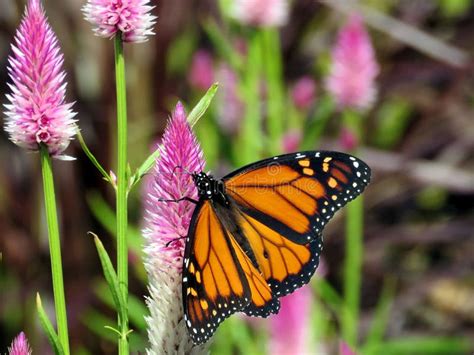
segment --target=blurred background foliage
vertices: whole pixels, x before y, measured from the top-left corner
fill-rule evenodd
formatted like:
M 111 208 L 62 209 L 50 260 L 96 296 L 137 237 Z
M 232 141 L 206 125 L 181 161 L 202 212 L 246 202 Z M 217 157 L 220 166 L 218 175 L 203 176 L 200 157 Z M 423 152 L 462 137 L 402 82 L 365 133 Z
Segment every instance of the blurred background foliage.
M 381 69 L 377 78 L 378 98 L 361 123 L 365 139 L 358 153 L 373 169 L 373 181 L 365 194 L 365 223 L 358 352 L 374 354 L 466 354 L 474 352 L 474 105 L 473 93 L 474 9 L 470 0 L 399 0 L 381 1 L 365 0 L 356 5 L 365 17 Z M 195 128 L 209 166 L 218 177 L 239 166 L 265 156 L 298 149 L 344 149 L 344 140 L 340 132 L 345 123 L 324 87 L 336 33 L 346 19 L 347 6 L 338 1 L 293 0 L 288 23 L 279 30 L 254 31 L 231 20 L 227 14 L 228 0 L 174 1 L 153 2 L 158 19 L 156 34 L 146 44 L 126 46 L 129 116 L 130 166 L 137 167 L 158 143 L 170 111 L 179 98 L 190 110 L 213 81 L 220 81 L 220 89 L 209 110 Z M 115 353 L 114 334 L 103 327 L 114 323 L 113 303 L 102 278 L 101 269 L 89 230 L 98 234 L 110 251 L 114 247 L 114 194 L 91 165 L 76 141 L 67 152 L 77 158 L 76 162 L 55 162 L 57 193 L 59 199 L 65 279 L 71 343 L 75 354 Z M 11 144 L 3 130 L 0 134 L 0 252 L 0 352 L 4 352 L 14 335 L 24 329 L 36 354 L 49 353 L 47 341 L 41 331 L 34 307 L 35 292 L 40 291 L 47 311 L 53 308 L 47 240 L 38 159 Z M 113 42 L 94 37 L 80 10 L 81 0 L 45 0 L 44 6 L 65 54 L 69 101 L 74 101 L 82 133 L 95 156 L 109 169 L 114 170 L 115 89 L 113 83 Z M 303 312 L 310 313 L 309 333 L 312 354 L 336 353 L 341 339 L 340 325 L 344 310 L 341 298 L 344 249 L 343 211 L 325 229 L 324 271 L 311 282 L 312 306 Z M 147 343 L 145 324 L 146 275 L 141 261 L 142 189 L 135 189 L 130 199 L 131 327 L 135 329 L 131 336 L 132 350 L 143 353 Z M 249 323 L 241 317 L 232 317 L 219 328 L 212 349 L 215 354 L 261 354 L 268 348 L 268 321 Z M 0 0 L 0 98 L 7 92 L 7 59 L 10 43 L 23 11 L 23 0 Z M 298 80 L 307 76 L 316 82 L 313 94 L 302 105 L 293 95 Z M 399 23 L 452 45 L 431 53 L 428 39 L 395 30 Z M 192 69 L 204 63 L 213 75 L 201 77 L 203 66 L 193 76 Z M 267 79 L 261 86 L 260 75 Z M 265 131 L 260 127 L 265 117 Z

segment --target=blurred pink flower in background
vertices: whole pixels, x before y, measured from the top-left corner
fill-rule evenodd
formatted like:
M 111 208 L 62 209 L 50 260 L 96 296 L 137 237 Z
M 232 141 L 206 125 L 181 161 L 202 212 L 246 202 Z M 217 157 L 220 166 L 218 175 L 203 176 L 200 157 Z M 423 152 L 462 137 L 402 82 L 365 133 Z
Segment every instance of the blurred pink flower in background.
M 238 78 L 236 73 L 227 65 L 223 64 L 218 69 L 217 77 L 220 84 L 220 87 L 217 93 L 218 107 L 218 123 L 224 132 L 231 135 L 236 134 L 239 130 L 244 113 L 244 105 L 238 94 Z
M 349 346 L 346 342 L 342 341 L 340 341 L 339 344 L 339 355 L 356 355 L 356 354 Z
M 146 197 L 145 226 L 143 233 L 145 240 L 145 265 L 149 278 L 149 288 L 150 296 L 146 299 L 151 315 L 145 318 L 148 324 L 148 335 L 151 346 L 149 353 L 158 354 L 191 353 L 192 348 L 195 354 L 200 349 L 207 347 L 194 347 L 187 333 L 183 317 L 181 287 L 182 261 L 184 252 L 185 240 L 193 211 L 195 207 L 193 203 L 187 201 L 173 202 L 164 202 L 159 199 L 173 200 L 186 196 L 194 199 L 198 198 L 197 190 L 191 176 L 185 171 L 194 172 L 203 170 L 205 164 L 202 151 L 187 121 L 184 107 L 178 103 L 164 133 L 160 149 L 161 153 L 152 172 L 152 182 L 147 188 L 150 193 Z
M 47 22 L 43 8 L 38 0 L 29 0 L 23 18 L 17 31 L 12 46 L 13 54 L 8 57 L 8 71 L 11 82 L 9 86 L 12 93 L 5 95 L 10 103 L 5 105 L 6 110 L 5 129 L 8 133 L 11 141 L 20 146 L 29 150 L 38 151 L 41 143 L 46 145 L 50 154 L 57 157 L 67 148 L 76 131 L 75 120 L 73 120 L 75 113 L 71 110 L 72 104 L 64 102 L 66 89 L 65 76 L 63 69 L 63 56 L 58 45 L 57 37 Z
M 339 108 L 368 109 L 373 103 L 376 97 L 375 77 L 379 74 L 379 68 L 371 42 L 368 34 L 359 15 L 353 14 L 348 21 L 340 31 L 335 45 L 332 51 L 332 64 L 329 76 L 326 83 L 327 88 L 334 97 Z
M 294 104 L 298 109 L 302 110 L 306 110 L 310 108 L 313 104 L 315 100 L 316 96 L 316 82 L 312 77 L 308 76 L 304 76 L 296 81 L 291 90 L 291 96 Z
M 147 36 L 154 35 L 153 26 L 157 18 L 150 13 L 154 6 L 149 6 L 149 0 L 88 0 L 87 4 L 83 6 L 83 12 L 86 20 L 95 26 L 94 33 L 100 37 L 113 38 L 119 32 L 121 32 L 123 42 L 143 42 L 147 40 Z
M 193 56 L 191 65 L 190 70 L 188 74 L 188 79 L 191 85 L 196 88 L 204 91 L 208 89 L 212 85 L 214 81 L 214 77 L 213 60 L 211 53 L 205 50 L 198 50 Z
M 283 135 L 282 140 L 282 149 L 284 153 L 290 153 L 298 151 L 302 138 L 302 133 L 300 130 L 292 129 L 294 130 L 290 130 Z
M 7 350 L 9 351 L 9 355 L 31 355 L 32 352 L 30 348 L 26 337 L 24 333 L 25 332 L 20 332 L 20 333 L 12 342 L 11 347 Z
M 285 25 L 288 20 L 289 12 L 289 7 L 288 0 L 234 0 L 233 3 L 231 15 L 240 22 L 245 25 L 260 27 L 273 27 Z
M 280 312 L 269 319 L 270 327 L 269 354 L 290 355 L 300 355 L 312 353 L 308 339 L 310 328 L 310 318 L 312 299 L 311 287 L 304 286 L 293 293 L 280 299 L 281 303 Z
M 341 129 L 339 137 L 339 145 L 346 151 L 350 151 L 355 149 L 358 145 L 358 139 L 356 134 L 351 128 L 344 126 Z

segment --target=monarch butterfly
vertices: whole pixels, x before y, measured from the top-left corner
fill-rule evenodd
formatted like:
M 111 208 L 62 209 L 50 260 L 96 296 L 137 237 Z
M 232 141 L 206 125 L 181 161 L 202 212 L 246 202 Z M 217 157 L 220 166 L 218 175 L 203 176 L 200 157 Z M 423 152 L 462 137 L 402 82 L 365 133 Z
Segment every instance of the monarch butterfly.
M 233 313 L 241 311 L 248 315 L 265 317 L 279 311 L 279 298 L 290 293 L 307 283 L 317 268 L 322 247 L 322 229 L 335 212 L 361 193 L 370 180 L 370 168 L 362 161 L 348 154 L 328 151 L 306 151 L 272 157 L 243 167 L 218 180 L 202 171 L 191 174 L 198 191 L 199 199 L 193 214 L 187 236 L 183 264 L 182 289 L 184 317 L 189 334 L 195 344 L 201 344 L 208 340 L 222 321 Z

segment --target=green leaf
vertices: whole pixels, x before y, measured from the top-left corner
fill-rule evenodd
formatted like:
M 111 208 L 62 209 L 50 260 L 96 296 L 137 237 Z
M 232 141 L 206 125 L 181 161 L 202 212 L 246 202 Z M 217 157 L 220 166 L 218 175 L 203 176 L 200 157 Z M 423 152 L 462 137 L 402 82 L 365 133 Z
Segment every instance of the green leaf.
M 107 325 L 116 323 L 116 321 L 94 310 L 89 310 L 81 315 L 81 320 L 86 326 L 89 329 L 96 334 L 102 339 L 107 340 L 111 342 L 116 342 L 118 337 L 115 331 L 111 331 L 111 330 L 107 328 Z
M 459 17 L 465 15 L 469 9 L 472 5 L 472 0 L 438 0 L 440 9 L 443 14 L 447 17 L 453 18 L 454 17 Z
M 89 149 L 78 127 L 77 129 L 77 136 L 80 144 L 84 152 L 89 159 L 92 163 L 99 171 L 103 176 L 105 180 L 114 185 L 113 181 L 109 175 L 101 165 Z
M 214 20 L 208 20 L 203 23 L 203 27 L 210 40 L 219 54 L 225 61 L 229 63 L 232 68 L 237 71 L 240 72 L 243 67 L 243 63 L 242 56 L 238 52 L 232 45 L 230 40 L 223 35 L 223 31 L 217 24 Z
M 385 280 L 380 298 L 376 307 L 375 314 L 366 338 L 366 341 L 362 351 L 365 355 L 365 353 L 369 354 L 371 348 L 376 348 L 383 340 L 384 335 L 388 324 L 390 314 L 390 310 L 394 295 L 395 284 L 393 279 L 389 278 L 390 279 Z
M 192 128 L 203 115 L 204 115 L 213 99 L 218 89 L 218 83 L 214 83 L 207 91 L 206 93 L 188 115 L 187 120 Z
M 88 310 L 81 315 L 81 322 L 93 333 L 98 336 L 101 340 L 105 340 L 111 343 L 116 343 L 118 335 L 116 329 L 109 325 L 115 325 L 116 321 L 95 310 Z M 137 332 L 133 332 L 129 334 L 129 340 L 131 353 L 145 353 L 145 348 L 147 343 L 145 335 Z
M 44 310 L 42 304 L 41 299 L 39 293 L 37 293 L 36 300 L 37 309 L 41 324 L 47 336 L 49 341 L 53 348 L 56 355 L 64 355 L 65 353 L 61 344 L 59 338 L 54 329 L 52 324 Z
M 213 99 L 218 89 L 218 83 L 214 83 L 196 105 L 189 114 L 187 118 L 190 125 L 192 127 L 197 123 L 200 118 L 204 115 Z M 158 148 L 151 154 L 150 154 L 137 170 L 135 174 L 132 176 L 130 184 L 130 189 L 134 187 L 142 178 L 153 166 L 160 153 Z
M 160 150 L 156 149 L 153 153 L 146 158 L 146 159 L 137 170 L 135 174 L 131 177 L 130 182 L 130 189 L 132 189 L 141 179 L 153 166 L 154 165 L 156 160 L 159 156 L 160 154 Z
M 129 316 L 130 322 L 134 324 L 137 329 L 142 330 L 146 329 L 146 325 L 145 317 L 148 313 L 148 309 L 142 300 L 132 294 L 129 294 L 128 302 Z M 94 287 L 94 292 L 100 300 L 110 307 L 114 307 L 114 302 L 108 290 L 106 283 L 101 280 Z
M 456 355 L 467 354 L 472 353 L 474 343 L 467 338 L 461 337 L 442 337 L 438 336 L 428 337 L 408 336 L 403 338 L 387 341 L 369 350 L 371 354 L 397 355 L 401 354 L 420 355 L 441 355 L 445 354 Z
M 312 116 L 307 122 L 304 129 L 304 136 L 301 145 L 302 150 L 309 150 L 314 149 L 318 146 L 321 137 L 330 119 L 333 115 L 335 107 L 333 100 L 328 96 L 323 96 L 319 101 L 316 107 L 316 110 Z
M 334 313 L 338 315 L 340 311 L 344 306 L 342 297 L 339 294 L 325 279 L 321 278 L 317 278 L 311 284 L 316 293 L 322 300 Z
M 105 200 L 101 196 L 98 192 L 94 191 L 87 194 L 86 199 L 92 213 L 101 225 L 103 227 L 114 237 L 116 237 L 116 218 L 115 213 Z M 142 238 L 138 229 L 128 224 L 127 235 L 127 243 L 131 250 L 138 255 L 141 255 L 142 251 Z
M 410 103 L 403 99 L 399 98 L 392 98 L 385 101 L 376 113 L 376 125 L 375 130 L 371 136 L 373 137 L 373 141 L 379 148 L 390 149 L 400 142 L 404 135 L 412 117 L 413 109 Z
M 109 257 L 103 245 L 98 237 L 94 233 L 88 232 L 94 236 L 94 240 L 99 256 L 103 270 L 105 278 L 107 282 L 118 313 L 123 316 L 127 314 L 127 307 L 120 289 L 118 279 L 115 270 Z
M 186 72 L 190 66 L 194 51 L 196 50 L 198 36 L 193 25 L 181 32 L 179 36 L 174 38 L 167 50 L 166 61 L 166 71 L 172 75 L 179 75 Z

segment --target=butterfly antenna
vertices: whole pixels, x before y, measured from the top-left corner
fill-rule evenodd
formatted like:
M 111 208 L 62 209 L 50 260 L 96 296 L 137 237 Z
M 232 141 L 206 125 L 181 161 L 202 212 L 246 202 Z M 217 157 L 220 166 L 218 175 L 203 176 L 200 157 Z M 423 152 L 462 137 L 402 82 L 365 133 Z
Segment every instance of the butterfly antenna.
M 183 171 L 187 174 L 191 176 L 193 175 L 193 173 L 189 171 L 185 168 L 182 166 L 178 165 L 174 167 L 173 170 L 173 175 L 177 169 L 181 169 Z

